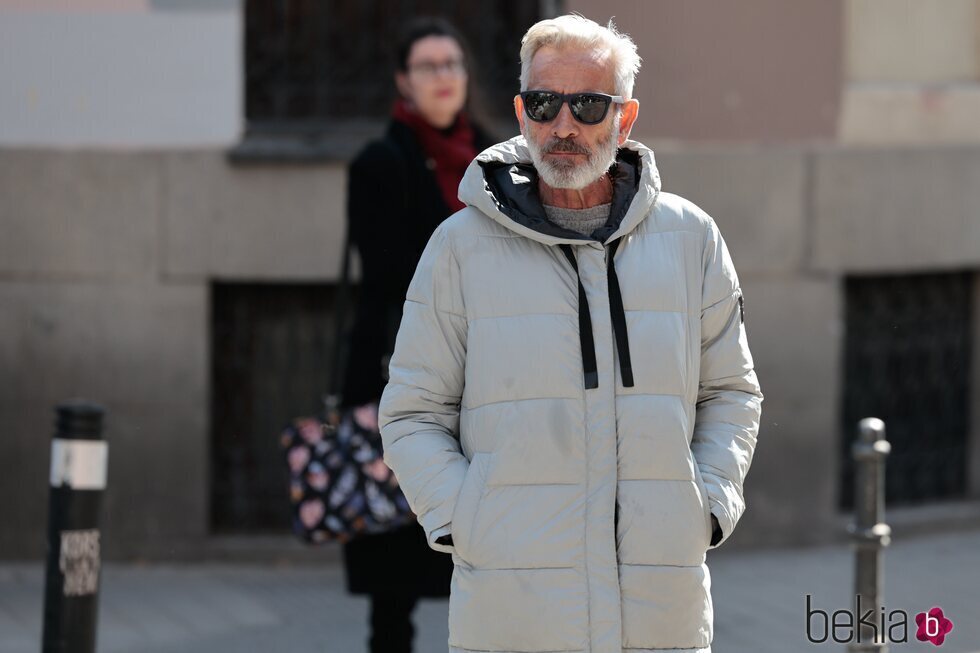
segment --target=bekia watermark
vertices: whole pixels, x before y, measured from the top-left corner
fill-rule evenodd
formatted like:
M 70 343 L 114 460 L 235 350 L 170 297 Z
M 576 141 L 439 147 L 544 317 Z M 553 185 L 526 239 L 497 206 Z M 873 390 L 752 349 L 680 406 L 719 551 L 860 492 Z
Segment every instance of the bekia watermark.
M 953 622 L 945 616 L 941 608 L 937 606 L 932 608 L 927 612 L 921 612 L 916 615 L 915 620 L 918 627 L 916 638 L 920 641 L 929 641 L 937 646 L 942 645 L 946 635 L 953 630 Z
M 877 613 L 873 607 L 861 612 L 861 595 L 855 595 L 856 610 L 840 609 L 831 613 L 811 606 L 811 594 L 806 594 L 806 637 L 811 644 L 822 644 L 831 639 L 838 644 L 887 641 L 893 643 L 906 643 L 908 638 L 909 613 L 901 609 L 888 610 L 882 605 Z M 929 642 L 937 646 L 942 645 L 947 634 L 953 630 L 953 623 L 943 612 L 941 607 L 935 606 L 925 612 L 920 612 L 913 617 L 917 628 L 915 637 L 918 641 Z

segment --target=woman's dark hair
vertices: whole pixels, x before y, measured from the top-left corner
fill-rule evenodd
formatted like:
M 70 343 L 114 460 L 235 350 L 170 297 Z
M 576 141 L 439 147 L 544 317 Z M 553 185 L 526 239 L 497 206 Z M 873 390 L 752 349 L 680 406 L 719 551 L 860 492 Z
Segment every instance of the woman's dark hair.
M 483 107 L 483 95 L 480 88 L 478 73 L 475 69 L 475 62 L 468 41 L 454 25 L 444 18 L 436 16 L 422 16 L 411 19 L 402 29 L 396 42 L 395 53 L 395 67 L 398 72 L 408 73 L 408 61 L 412 48 L 417 41 L 432 36 L 450 37 L 456 41 L 463 53 L 463 59 L 468 78 L 467 85 L 467 93 L 464 109 L 478 125 L 486 129 L 490 121 Z
M 407 72 L 409 58 L 412 46 L 421 39 L 432 36 L 443 36 L 453 38 L 459 45 L 463 52 L 465 65 L 470 69 L 472 61 L 467 41 L 459 31 L 446 19 L 433 16 L 412 18 L 405 26 L 398 37 L 395 53 L 397 70 L 401 72 Z

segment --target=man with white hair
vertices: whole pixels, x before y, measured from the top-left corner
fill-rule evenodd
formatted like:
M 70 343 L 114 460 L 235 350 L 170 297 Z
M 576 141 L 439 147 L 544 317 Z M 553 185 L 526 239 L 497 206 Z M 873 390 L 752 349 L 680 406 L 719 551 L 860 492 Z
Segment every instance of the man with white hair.
M 472 162 L 458 190 L 465 207 L 441 224 L 427 245 L 410 286 L 380 408 L 385 461 L 392 468 L 433 549 L 452 554 L 455 563 L 449 609 L 450 652 L 710 653 L 714 621 L 706 552 L 728 540 L 745 509 L 743 484 L 754 453 L 763 399 L 746 338 L 741 287 L 725 242 L 712 218 L 692 202 L 662 190 L 653 151 L 628 137 L 640 108 L 631 91 L 640 60 L 630 37 L 575 14 L 538 22 L 524 35 L 520 93 L 514 100 L 521 135 L 487 149 Z

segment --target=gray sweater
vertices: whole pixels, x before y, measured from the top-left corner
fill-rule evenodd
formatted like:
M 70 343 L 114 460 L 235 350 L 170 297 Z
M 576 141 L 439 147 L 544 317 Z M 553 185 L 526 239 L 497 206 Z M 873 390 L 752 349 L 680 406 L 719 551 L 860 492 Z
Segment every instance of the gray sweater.
M 560 226 L 588 236 L 596 229 L 603 226 L 608 220 L 611 204 L 607 203 L 583 209 L 572 209 L 543 205 L 548 220 Z

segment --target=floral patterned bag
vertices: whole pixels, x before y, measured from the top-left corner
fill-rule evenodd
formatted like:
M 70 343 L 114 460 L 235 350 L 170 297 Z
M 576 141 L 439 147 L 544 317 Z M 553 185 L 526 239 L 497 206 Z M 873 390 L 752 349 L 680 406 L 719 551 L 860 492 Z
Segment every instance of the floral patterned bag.
M 343 411 L 327 410 L 327 419 L 309 417 L 296 419 L 282 431 L 281 440 L 289 472 L 289 493 L 293 515 L 293 532 L 307 543 L 316 544 L 331 540 L 345 542 L 357 536 L 383 532 L 412 522 L 416 520 L 392 472 L 382 459 L 382 444 L 378 426 L 378 404 L 372 402 Z
M 344 250 L 338 299 L 334 360 L 329 392 L 325 398 L 323 415 L 300 417 L 291 421 L 280 434 L 280 445 L 284 453 L 288 475 L 288 490 L 292 513 L 292 531 L 306 543 L 317 544 L 332 540 L 346 542 L 358 536 L 383 532 L 417 521 L 391 470 L 383 461 L 382 439 L 378 427 L 378 404 L 374 402 L 340 410 L 341 398 L 339 392 L 343 343 L 343 316 L 350 284 L 350 263 L 351 241 L 348 229 Z M 389 316 L 388 333 L 392 345 L 398 327 L 393 315 Z M 387 369 L 387 360 L 382 360 L 383 376 Z

